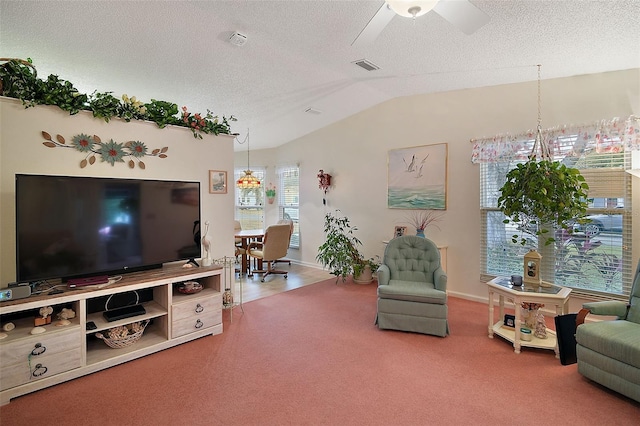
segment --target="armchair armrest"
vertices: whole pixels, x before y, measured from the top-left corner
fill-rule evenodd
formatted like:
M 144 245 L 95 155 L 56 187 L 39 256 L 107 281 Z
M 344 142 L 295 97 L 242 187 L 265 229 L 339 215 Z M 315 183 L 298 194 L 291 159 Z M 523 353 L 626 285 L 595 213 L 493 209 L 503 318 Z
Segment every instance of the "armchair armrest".
M 443 268 L 441 267 L 440 267 L 434 271 L 434 285 L 437 290 L 444 291 L 446 292 L 447 282 L 447 276 Z
M 615 316 L 619 319 L 625 319 L 630 305 L 621 301 L 602 301 L 600 302 L 592 302 L 583 304 L 583 308 L 579 312 L 576 319 L 576 325 L 582 324 L 588 314 L 611 316 Z
M 246 251 L 250 256 L 252 251 L 253 250 L 258 249 L 262 249 L 263 245 L 263 242 L 252 242 L 247 246 Z
M 383 264 L 380 266 L 377 271 L 378 285 L 388 285 L 390 280 L 390 270 L 388 266 Z

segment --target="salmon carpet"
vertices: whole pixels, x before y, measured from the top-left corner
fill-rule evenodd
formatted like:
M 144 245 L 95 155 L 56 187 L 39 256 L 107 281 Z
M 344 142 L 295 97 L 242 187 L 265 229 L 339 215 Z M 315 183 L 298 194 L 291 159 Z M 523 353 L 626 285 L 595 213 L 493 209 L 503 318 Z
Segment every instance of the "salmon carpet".
M 224 313 L 224 334 L 204 338 L 18 398 L 0 408 L 0 425 L 214 425 L 545 425 L 638 425 L 640 404 L 585 379 L 577 372 L 576 365 L 562 366 L 551 351 L 525 349 L 518 356 L 509 343 L 499 338 L 487 338 L 487 305 L 449 297 L 450 336 L 444 338 L 393 331 L 379 331 L 374 324 L 376 308 L 376 286 L 339 282 L 332 279 L 244 304 L 244 314 L 237 308 L 230 324 L 228 311 Z

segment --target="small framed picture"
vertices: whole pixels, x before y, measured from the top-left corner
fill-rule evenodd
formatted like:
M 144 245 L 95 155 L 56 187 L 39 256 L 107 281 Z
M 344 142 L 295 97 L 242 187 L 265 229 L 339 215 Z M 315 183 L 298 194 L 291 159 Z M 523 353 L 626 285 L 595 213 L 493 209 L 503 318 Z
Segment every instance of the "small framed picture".
M 505 326 L 514 328 L 513 327 L 515 326 L 515 315 L 505 314 L 504 320 L 503 322 Z
M 227 172 L 220 170 L 209 170 L 209 193 L 214 194 L 227 194 Z
M 405 226 L 395 226 L 394 237 L 394 238 L 404 236 L 407 230 L 407 227 Z

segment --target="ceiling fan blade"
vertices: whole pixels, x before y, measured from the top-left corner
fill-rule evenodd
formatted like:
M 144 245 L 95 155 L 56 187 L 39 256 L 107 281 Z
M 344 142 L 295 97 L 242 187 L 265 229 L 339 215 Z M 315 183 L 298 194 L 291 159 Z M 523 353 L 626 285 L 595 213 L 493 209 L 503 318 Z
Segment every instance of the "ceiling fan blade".
M 490 21 L 490 17 L 485 13 L 467 0 L 440 0 L 433 10 L 462 31 L 469 35 L 473 33 Z
M 388 7 L 386 2 L 385 2 L 367 24 L 352 43 L 351 45 L 354 46 L 364 45 L 372 43 L 384 29 L 395 15 L 395 13 Z

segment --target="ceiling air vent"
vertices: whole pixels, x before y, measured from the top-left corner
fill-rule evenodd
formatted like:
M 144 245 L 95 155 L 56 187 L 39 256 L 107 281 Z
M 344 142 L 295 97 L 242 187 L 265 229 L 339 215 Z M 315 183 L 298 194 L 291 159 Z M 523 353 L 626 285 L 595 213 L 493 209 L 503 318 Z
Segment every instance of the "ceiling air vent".
M 309 107 L 303 112 L 307 113 L 317 115 L 321 114 L 321 111 L 311 107 Z
M 378 70 L 381 68 L 366 59 L 364 59 L 356 61 L 352 63 L 366 70 L 367 71 L 371 71 Z
M 235 32 L 230 36 L 229 41 L 230 43 L 237 46 L 243 46 L 246 42 L 247 40 L 247 36 L 242 34 L 238 32 Z

